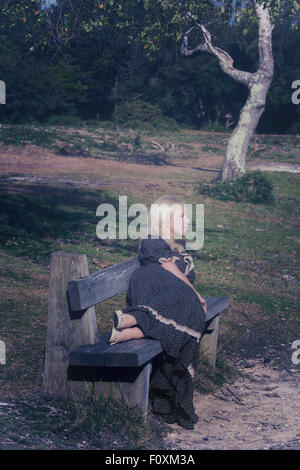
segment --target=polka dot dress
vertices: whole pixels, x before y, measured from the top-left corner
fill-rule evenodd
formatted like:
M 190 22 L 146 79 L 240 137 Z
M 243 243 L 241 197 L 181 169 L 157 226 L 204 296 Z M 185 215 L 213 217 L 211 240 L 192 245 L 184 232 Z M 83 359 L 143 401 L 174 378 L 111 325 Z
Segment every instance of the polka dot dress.
M 163 360 L 153 373 L 150 381 L 153 412 L 159 414 L 167 422 L 177 422 L 183 426 L 191 429 L 197 419 L 193 404 L 193 380 L 195 368 L 198 360 L 200 339 L 205 329 L 205 315 L 203 307 L 198 297 L 191 287 L 175 275 L 162 267 L 164 261 L 172 260 L 193 284 L 195 278 L 193 261 L 191 255 L 185 251 L 179 253 L 171 249 L 170 245 L 160 237 L 156 239 L 149 236 L 142 240 L 139 255 L 141 266 L 132 275 L 126 297 L 127 306 L 122 312 L 132 314 L 136 319 L 139 327 L 146 337 L 152 338 L 160 341 L 164 352 Z M 184 241 L 180 241 L 184 247 Z

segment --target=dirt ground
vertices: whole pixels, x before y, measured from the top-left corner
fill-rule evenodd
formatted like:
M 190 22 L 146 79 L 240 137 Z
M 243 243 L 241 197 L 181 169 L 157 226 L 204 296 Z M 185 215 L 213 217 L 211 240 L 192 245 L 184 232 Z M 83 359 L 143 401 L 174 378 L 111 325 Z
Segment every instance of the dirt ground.
M 22 181 L 48 184 L 55 176 L 55 181 L 61 185 L 85 187 L 87 189 L 97 189 L 104 188 L 126 194 L 129 190 L 132 195 L 138 197 L 146 191 L 149 198 L 156 194 L 171 191 L 175 181 L 180 193 L 188 197 L 193 194 L 195 184 L 199 183 L 199 176 L 204 180 L 213 176 L 217 177 L 221 169 L 224 158 L 222 155 L 210 155 L 209 159 L 200 157 L 194 160 L 173 159 L 171 166 L 167 165 L 161 166 L 119 162 L 102 158 L 87 158 L 58 156 L 49 150 L 32 145 L 27 145 L 17 150 L 14 146 L 6 146 L 0 149 L 0 172 L 2 176 L 11 181 Z M 246 170 L 254 170 L 259 168 L 265 171 L 284 171 L 296 173 L 300 173 L 300 164 L 265 162 L 258 159 L 254 162 L 246 162 Z
M 76 185 L 90 189 L 104 188 L 127 195 L 130 187 L 130 194 L 138 197 L 146 190 L 151 199 L 152 190 L 155 193 L 164 191 L 169 192 L 174 180 L 180 178 L 184 194 L 192 194 L 192 186 L 190 182 L 196 181 L 199 171 L 187 166 L 180 166 L 180 162 L 176 162 L 176 166 L 171 167 L 171 173 L 169 165 L 159 166 L 119 162 L 103 158 L 91 159 L 76 157 L 68 157 L 58 156 L 49 150 L 29 145 L 17 151 L 15 147 L 6 147 L 0 151 L 0 174 L 18 181 L 18 177 L 24 181 L 37 182 L 46 183 L 54 178 L 61 184 L 67 184 Z M 210 161 L 207 171 L 211 170 L 209 165 L 214 165 L 216 176 L 218 172 L 217 166 L 221 166 L 221 159 L 217 157 Z
M 184 430 L 176 424 L 170 426 L 174 429 L 166 436 L 166 444 L 168 449 L 194 450 L 202 449 L 221 450 L 240 450 L 287 449 L 300 450 L 300 403 L 299 399 L 300 369 L 281 370 L 264 363 L 263 359 L 249 359 L 239 366 L 240 376 L 234 383 L 226 384 L 215 394 L 204 394 L 195 393 L 194 400 L 195 407 L 199 420 L 193 431 Z

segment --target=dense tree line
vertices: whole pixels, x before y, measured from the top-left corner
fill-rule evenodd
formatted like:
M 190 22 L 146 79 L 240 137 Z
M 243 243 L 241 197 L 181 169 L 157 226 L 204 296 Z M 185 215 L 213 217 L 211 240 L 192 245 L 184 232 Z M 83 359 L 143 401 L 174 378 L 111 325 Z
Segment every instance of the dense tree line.
M 247 97 L 247 90 L 227 76 L 217 67 L 215 58 L 204 54 L 192 59 L 183 57 L 180 53 L 180 38 L 176 41 L 173 37 L 164 36 L 159 40 L 155 53 L 150 57 L 142 41 L 134 40 L 135 32 L 132 27 L 118 28 L 113 17 L 101 27 L 87 29 L 75 27 L 67 42 L 45 39 L 46 24 L 44 18 L 32 11 L 16 15 L 13 8 L 6 9 L 0 6 L 0 79 L 6 82 L 8 103 L 0 108 L 0 121 L 13 123 L 46 122 L 53 116 L 77 116 L 83 119 L 105 120 L 124 115 L 128 110 L 138 114 L 151 107 L 182 124 L 198 128 L 208 123 L 217 123 L 231 128 L 236 124 L 240 110 Z M 274 78 L 267 97 L 266 109 L 259 123 L 258 132 L 288 132 L 299 120 L 298 107 L 291 100 L 292 91 L 291 83 L 300 78 L 299 50 L 300 46 L 300 30 L 291 28 L 291 20 L 286 20 L 273 30 L 273 48 L 275 67 Z M 245 18 L 226 27 L 223 23 L 214 22 L 210 29 L 218 46 L 227 50 L 234 59 L 236 67 L 250 72 L 255 70 L 258 62 L 257 27 Z M 138 3 L 136 3 L 135 15 L 139 15 Z M 139 22 L 144 21 L 140 14 Z

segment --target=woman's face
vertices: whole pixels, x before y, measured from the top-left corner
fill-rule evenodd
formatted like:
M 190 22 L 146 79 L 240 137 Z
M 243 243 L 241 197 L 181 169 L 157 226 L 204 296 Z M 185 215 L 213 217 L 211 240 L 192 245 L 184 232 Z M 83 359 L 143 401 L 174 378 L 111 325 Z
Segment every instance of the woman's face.
M 170 214 L 172 215 L 171 220 L 171 231 L 173 231 L 174 236 L 179 235 L 177 236 L 181 236 L 185 234 L 188 226 L 190 222 L 190 220 L 185 213 L 184 209 L 184 205 L 180 205 L 181 210 L 179 211 L 174 211 Z M 173 227 L 172 224 L 172 219 L 173 221 Z

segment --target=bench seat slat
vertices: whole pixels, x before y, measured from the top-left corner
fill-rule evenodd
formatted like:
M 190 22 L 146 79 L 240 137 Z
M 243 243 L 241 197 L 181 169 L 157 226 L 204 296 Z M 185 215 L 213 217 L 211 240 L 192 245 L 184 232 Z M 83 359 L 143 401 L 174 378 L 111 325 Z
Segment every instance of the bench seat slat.
M 107 344 L 111 332 L 107 332 L 99 338 L 99 342 L 93 345 L 87 345 L 81 346 L 70 352 L 69 359 L 69 365 L 74 366 L 113 367 L 138 367 L 144 364 L 156 356 L 163 351 L 160 342 L 149 338 L 128 341 L 111 345 Z
M 101 336 L 96 344 L 90 345 L 84 345 L 77 348 L 70 352 L 69 359 L 69 365 L 76 366 L 119 367 L 139 367 L 147 362 L 163 351 L 159 341 L 148 338 L 127 341 L 111 345 L 107 344 L 110 335 L 110 331 Z M 207 304 L 206 321 L 207 327 L 212 319 L 222 312 L 229 305 L 229 301 L 227 297 L 206 297 Z
M 207 306 L 206 317 L 206 323 L 210 322 L 213 318 L 222 312 L 225 308 L 229 307 L 229 301 L 228 297 L 223 297 L 219 296 L 215 297 L 205 297 L 203 296 L 206 301 Z

